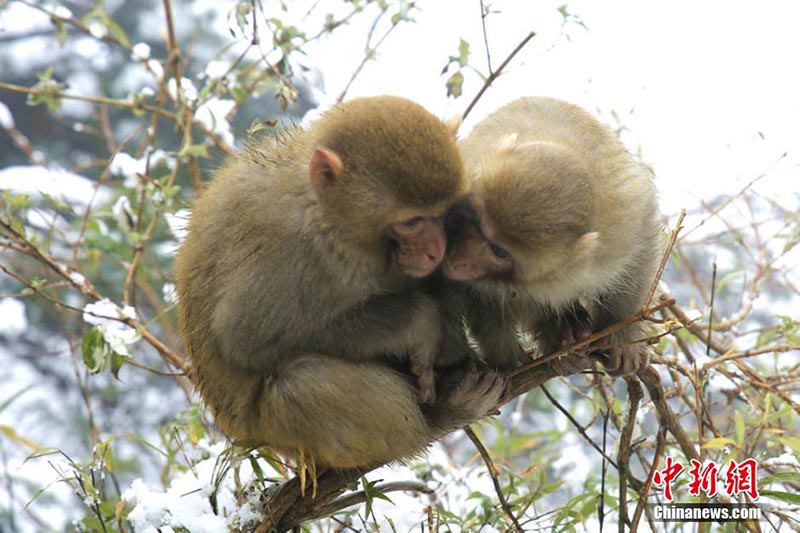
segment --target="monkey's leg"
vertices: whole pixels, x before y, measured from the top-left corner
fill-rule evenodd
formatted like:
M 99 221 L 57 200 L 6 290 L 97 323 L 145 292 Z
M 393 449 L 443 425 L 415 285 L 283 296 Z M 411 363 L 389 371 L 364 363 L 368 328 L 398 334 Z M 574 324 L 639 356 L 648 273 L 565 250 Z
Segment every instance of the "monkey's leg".
M 436 286 L 428 288 L 428 293 L 437 303 L 442 325 L 440 349 L 435 362 L 437 373 L 447 372 L 449 368 L 459 367 L 471 361 L 476 361 L 480 357 L 470 345 L 466 333 L 465 314 L 466 287 L 439 279 Z
M 283 451 L 302 449 L 320 465 L 342 468 L 369 465 L 410 456 L 421 451 L 432 439 L 431 431 L 418 405 L 415 390 L 407 377 L 380 363 L 359 363 L 318 355 L 304 355 L 284 368 L 276 377 L 264 380 L 260 396 L 254 399 L 257 403 L 256 424 L 249 429 L 252 435 Z
M 465 300 L 465 315 L 467 324 L 471 332 L 481 349 L 484 358 L 487 364 L 493 367 L 501 369 L 510 369 L 519 365 L 528 356 L 520 344 L 514 319 L 509 310 L 493 299 L 484 299 L 472 293 L 467 293 Z

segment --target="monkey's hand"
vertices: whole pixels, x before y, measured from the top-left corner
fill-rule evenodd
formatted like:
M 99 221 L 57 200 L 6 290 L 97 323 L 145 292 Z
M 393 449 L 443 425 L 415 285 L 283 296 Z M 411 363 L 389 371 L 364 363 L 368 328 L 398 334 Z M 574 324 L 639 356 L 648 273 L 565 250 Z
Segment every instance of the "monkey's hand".
M 579 302 L 575 301 L 568 308 L 550 311 L 534 326 L 537 336 L 537 340 L 543 352 L 548 353 L 585 340 L 592 335 L 592 322 L 590 314 Z
M 641 324 L 632 324 L 621 331 L 611 335 L 602 342 L 610 347 L 601 351 L 592 352 L 592 356 L 603 363 L 609 375 L 616 376 L 623 376 L 635 373 L 649 364 L 652 353 L 651 346 L 642 340 L 648 336 Z
M 412 354 L 410 360 L 410 371 L 416 377 L 417 393 L 419 401 L 424 404 L 430 404 L 434 402 L 436 398 L 435 374 L 433 364 L 429 357 L 418 354 Z
M 499 406 L 503 403 L 508 390 L 508 380 L 500 374 L 482 364 L 472 362 L 450 370 L 445 374 L 441 374 L 439 381 L 440 400 L 431 406 L 423 406 L 423 411 L 432 425 L 445 433 L 453 429 L 465 426 L 478 420 L 485 416 L 496 413 Z

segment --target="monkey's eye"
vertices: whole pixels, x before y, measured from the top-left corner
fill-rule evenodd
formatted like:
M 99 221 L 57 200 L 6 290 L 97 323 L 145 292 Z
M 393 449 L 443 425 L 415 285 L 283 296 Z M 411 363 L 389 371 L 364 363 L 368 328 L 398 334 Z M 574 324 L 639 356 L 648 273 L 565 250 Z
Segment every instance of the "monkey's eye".
M 405 226 L 410 227 L 411 227 L 417 224 L 423 220 L 423 217 L 418 216 L 407 220 L 401 223 Z
M 490 248 L 492 252 L 496 257 L 500 259 L 504 259 L 508 258 L 510 254 L 503 248 L 499 246 L 495 245 L 490 245 Z

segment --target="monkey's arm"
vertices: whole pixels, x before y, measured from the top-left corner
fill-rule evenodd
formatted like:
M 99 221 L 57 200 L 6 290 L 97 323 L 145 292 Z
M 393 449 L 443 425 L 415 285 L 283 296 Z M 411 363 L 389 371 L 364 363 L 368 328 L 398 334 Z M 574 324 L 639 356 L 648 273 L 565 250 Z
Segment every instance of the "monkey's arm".
M 301 344 L 303 349 L 323 353 L 337 354 L 353 361 L 375 360 L 385 356 L 401 361 L 408 357 L 410 371 L 416 376 L 420 400 L 429 404 L 435 397 L 434 364 L 439 353 L 442 327 L 437 304 L 433 299 L 416 290 L 403 294 L 392 294 L 375 297 L 342 315 L 316 333 L 310 341 Z
M 473 336 L 479 345 L 486 363 L 495 368 L 508 369 L 516 367 L 527 357 L 526 352 L 520 344 L 517 333 L 515 321 L 509 309 L 505 308 L 497 301 L 490 299 L 483 299 L 470 291 L 466 291 L 465 302 L 465 316 L 467 324 Z

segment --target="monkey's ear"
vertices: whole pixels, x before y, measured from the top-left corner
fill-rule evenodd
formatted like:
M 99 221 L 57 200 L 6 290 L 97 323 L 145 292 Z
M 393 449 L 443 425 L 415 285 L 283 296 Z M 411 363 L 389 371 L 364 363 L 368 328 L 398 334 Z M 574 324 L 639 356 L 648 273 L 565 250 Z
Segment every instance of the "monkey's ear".
M 462 123 L 462 116 L 455 114 L 448 118 L 445 122 L 445 124 L 449 132 L 455 137 L 457 134 L 460 127 Z
M 498 141 L 495 147 L 495 154 L 500 155 L 507 154 L 513 152 L 517 147 L 518 137 L 518 133 L 512 133 L 504 136 Z
M 332 150 L 325 148 L 316 148 L 312 154 L 309 164 L 309 172 L 310 182 L 319 195 L 323 195 L 331 191 L 334 187 L 338 177 L 344 169 L 344 165 L 340 157 Z
M 573 246 L 573 251 L 576 257 L 586 258 L 593 255 L 599 244 L 599 232 L 588 232 L 579 237 Z

